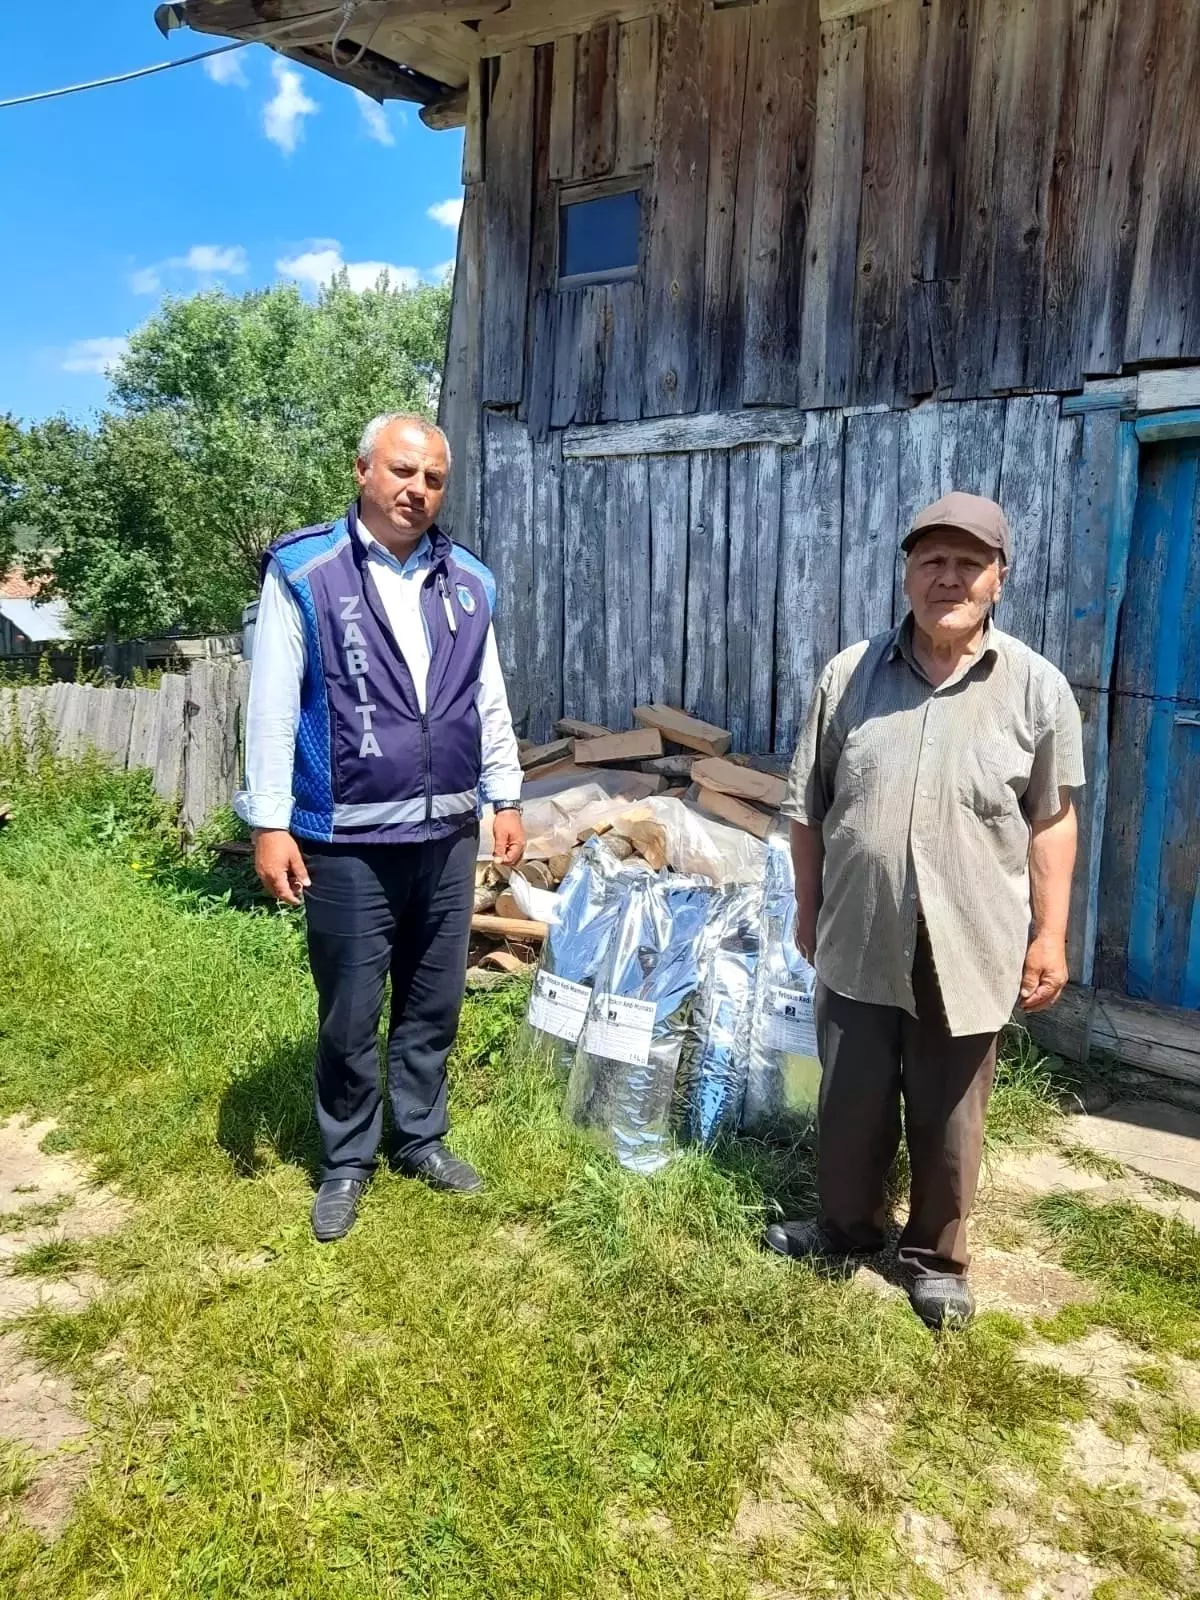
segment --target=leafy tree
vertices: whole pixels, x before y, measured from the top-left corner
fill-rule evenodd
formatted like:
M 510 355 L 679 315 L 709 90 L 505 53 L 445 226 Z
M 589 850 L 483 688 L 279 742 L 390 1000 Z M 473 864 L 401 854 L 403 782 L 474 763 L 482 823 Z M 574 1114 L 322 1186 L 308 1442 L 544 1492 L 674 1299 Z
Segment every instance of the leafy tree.
M 22 453 L 22 440 L 19 426 L 11 416 L 0 414 L 0 577 L 6 572 L 11 564 L 15 548 L 16 524 L 16 507 L 19 495 L 20 464 Z
M 445 342 L 450 290 L 441 286 L 394 292 L 385 283 L 355 294 L 343 276 L 311 303 L 288 285 L 234 297 L 219 291 L 167 302 L 134 336 L 112 379 L 112 408 L 89 430 L 57 419 L 26 430 L 16 506 L 22 522 L 36 528 L 55 590 L 68 599 L 82 636 L 145 636 L 178 623 L 203 631 L 237 626 L 243 606 L 256 590 L 261 553 L 272 539 L 291 529 L 338 516 L 354 493 L 352 469 L 358 433 L 371 414 L 392 409 L 433 414 Z

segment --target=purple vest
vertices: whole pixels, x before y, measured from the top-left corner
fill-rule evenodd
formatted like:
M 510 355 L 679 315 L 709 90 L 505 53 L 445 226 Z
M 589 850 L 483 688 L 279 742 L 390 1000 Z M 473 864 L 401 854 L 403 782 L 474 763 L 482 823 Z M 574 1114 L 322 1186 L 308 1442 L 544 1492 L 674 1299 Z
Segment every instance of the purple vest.
M 414 843 L 453 835 L 476 820 L 481 759 L 481 727 L 476 698 L 494 599 L 494 584 L 489 570 L 435 527 L 429 532 L 434 558 L 421 589 L 421 608 L 430 645 L 425 712 L 420 710 L 413 682 L 366 567 L 366 551 L 356 531 L 355 507 L 341 521 L 287 535 L 268 550 L 296 598 L 303 618 L 307 646 L 294 770 L 292 832 L 303 838 L 363 843 Z

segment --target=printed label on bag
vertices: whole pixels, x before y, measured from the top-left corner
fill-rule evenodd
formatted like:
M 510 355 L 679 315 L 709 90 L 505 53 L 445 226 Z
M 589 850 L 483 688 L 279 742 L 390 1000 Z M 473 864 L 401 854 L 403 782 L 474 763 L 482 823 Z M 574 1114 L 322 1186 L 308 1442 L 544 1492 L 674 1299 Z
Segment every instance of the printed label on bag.
M 779 986 L 769 991 L 764 1033 L 767 1047 L 788 1054 L 816 1057 L 818 1052 L 812 997 L 800 990 Z
M 598 1057 L 643 1066 L 648 1064 L 656 1012 L 654 1002 L 600 993 L 596 995 L 587 1023 L 584 1038 L 584 1046 L 588 1053 Z
M 529 1023 L 536 1029 L 572 1043 L 577 1041 L 585 1020 L 592 991 L 585 985 L 539 970 L 536 976 L 528 1012 Z

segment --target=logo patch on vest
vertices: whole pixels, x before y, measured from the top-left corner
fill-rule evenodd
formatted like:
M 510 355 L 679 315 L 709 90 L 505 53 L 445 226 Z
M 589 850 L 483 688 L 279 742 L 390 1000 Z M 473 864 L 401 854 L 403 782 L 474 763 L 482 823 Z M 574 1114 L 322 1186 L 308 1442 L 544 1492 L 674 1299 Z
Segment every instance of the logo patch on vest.
M 456 587 L 457 598 L 462 609 L 468 616 L 474 615 L 476 608 L 476 600 L 469 588 L 459 583 Z

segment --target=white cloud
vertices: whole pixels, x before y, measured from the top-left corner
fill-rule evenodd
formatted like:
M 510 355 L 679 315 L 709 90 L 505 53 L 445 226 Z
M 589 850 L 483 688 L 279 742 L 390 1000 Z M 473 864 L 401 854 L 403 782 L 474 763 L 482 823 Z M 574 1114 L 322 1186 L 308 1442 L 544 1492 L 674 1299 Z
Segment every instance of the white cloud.
M 373 140 L 387 146 L 393 145 L 395 140 L 384 108 L 370 97 L 361 91 L 355 89 L 354 93 L 368 136 Z
M 380 261 L 346 262 L 337 241 L 316 240 L 310 249 L 295 256 L 277 261 L 277 270 L 283 275 L 297 280 L 301 285 L 314 290 L 324 286 L 344 269 L 351 289 L 358 292 L 374 288 L 382 275 L 387 274 L 389 287 L 394 290 L 416 287 L 422 276 L 417 268 Z
M 185 254 L 168 258 L 161 262 L 133 270 L 130 276 L 130 288 L 137 295 L 159 295 L 164 289 L 163 273 L 172 274 L 189 271 L 201 279 L 210 280 L 225 275 L 242 275 L 248 271 L 248 258 L 243 246 L 223 246 L 208 244 L 198 244 L 191 247 Z
M 221 86 L 248 87 L 248 80 L 242 62 L 240 52 L 227 52 L 220 55 L 209 57 L 203 63 L 204 71 L 211 81 Z
M 450 198 L 436 203 L 428 208 L 427 215 L 434 221 L 448 228 L 457 229 L 459 225 L 463 208 L 463 200 L 461 196 L 456 198 Z
M 245 249 L 240 246 L 223 247 L 215 245 L 199 244 L 192 246 L 185 256 L 169 258 L 165 263 L 167 267 L 184 269 L 206 276 L 226 274 L 241 275 L 248 271 L 248 262 Z
M 305 92 L 300 73 L 275 59 L 272 64 L 272 71 L 276 86 L 276 92 L 263 108 L 264 133 L 286 153 L 293 153 L 302 132 L 302 122 L 305 117 L 317 113 L 320 108 Z
M 114 337 L 101 337 L 77 340 L 65 351 L 60 368 L 66 372 L 77 373 L 104 374 L 124 356 L 128 348 L 128 339 L 124 336 Z
M 430 281 L 440 284 L 446 281 L 452 277 L 456 266 L 456 259 L 452 258 L 434 266 L 427 275 Z

